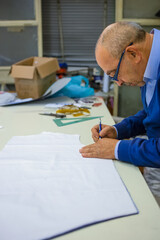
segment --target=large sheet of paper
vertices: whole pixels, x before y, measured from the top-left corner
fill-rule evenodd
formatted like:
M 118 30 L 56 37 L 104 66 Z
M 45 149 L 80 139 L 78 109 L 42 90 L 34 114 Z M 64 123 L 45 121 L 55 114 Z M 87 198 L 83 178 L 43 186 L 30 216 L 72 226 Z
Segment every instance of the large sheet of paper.
M 138 213 L 137 209 L 124 185 L 111 160 L 93 159 L 82 158 L 78 150 L 83 146 L 79 140 L 79 135 L 71 135 L 56 133 L 45 132 L 40 134 L 28 136 L 16 136 L 12 138 L 0 153 L 0 239 L 6 240 L 11 239 L 22 240 L 35 240 L 48 238 L 57 236 L 79 228 L 99 222 L 115 218 Z
M 23 99 L 18 98 L 16 93 L 0 92 L 0 106 L 6 106 L 19 104 L 31 102 L 37 101 L 41 100 L 46 99 L 52 96 L 53 97 L 55 93 L 56 93 L 66 86 L 69 82 L 70 82 L 71 78 L 62 78 L 53 83 L 40 98 L 35 99 L 31 98 L 27 98 Z

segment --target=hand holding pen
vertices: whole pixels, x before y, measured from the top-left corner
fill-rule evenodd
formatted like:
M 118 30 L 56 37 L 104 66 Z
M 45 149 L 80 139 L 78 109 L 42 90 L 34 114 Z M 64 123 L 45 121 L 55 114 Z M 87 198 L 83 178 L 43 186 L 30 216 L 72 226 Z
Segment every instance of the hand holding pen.
M 92 136 L 95 143 L 83 147 L 78 151 L 81 153 L 82 157 L 89 158 L 98 158 L 115 159 L 115 155 L 114 152 L 116 145 L 119 140 L 115 139 L 117 135 L 116 130 L 113 126 L 112 126 L 101 124 L 101 118 L 99 123 L 100 124 L 98 124 L 92 128 Z
M 101 119 L 99 123 L 99 124 L 96 125 L 91 129 L 92 133 L 92 137 L 95 143 L 96 142 L 100 139 L 103 138 L 109 138 L 116 139 L 117 137 L 117 133 L 116 129 L 112 126 L 106 125 L 101 123 Z

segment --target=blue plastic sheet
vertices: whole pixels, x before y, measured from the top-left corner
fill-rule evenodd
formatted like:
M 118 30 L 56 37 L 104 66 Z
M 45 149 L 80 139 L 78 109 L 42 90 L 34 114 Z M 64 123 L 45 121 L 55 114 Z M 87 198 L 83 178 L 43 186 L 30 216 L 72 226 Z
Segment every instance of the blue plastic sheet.
M 62 89 L 54 95 L 54 97 L 61 96 L 67 96 L 73 98 L 78 98 L 90 96 L 94 95 L 94 89 L 89 87 L 89 82 L 88 78 L 85 77 L 81 75 L 76 76 L 72 77 L 71 76 L 71 81 Z

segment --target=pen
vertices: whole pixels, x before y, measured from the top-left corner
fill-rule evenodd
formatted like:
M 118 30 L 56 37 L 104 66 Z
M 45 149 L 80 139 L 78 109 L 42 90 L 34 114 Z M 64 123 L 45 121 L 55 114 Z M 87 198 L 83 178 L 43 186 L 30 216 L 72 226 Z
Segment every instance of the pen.
M 100 133 L 102 129 L 101 126 L 101 119 L 100 117 L 99 128 L 99 133 Z M 99 136 L 99 140 L 100 139 L 103 137 Z

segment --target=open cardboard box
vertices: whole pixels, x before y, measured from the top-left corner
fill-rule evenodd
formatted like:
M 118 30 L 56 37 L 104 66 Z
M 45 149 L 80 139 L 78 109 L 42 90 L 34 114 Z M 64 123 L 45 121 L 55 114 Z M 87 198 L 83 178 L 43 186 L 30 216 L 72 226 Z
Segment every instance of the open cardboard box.
M 15 79 L 15 86 L 18 97 L 22 99 L 28 98 L 32 98 L 36 99 L 42 96 L 45 92 L 56 80 L 56 71 L 59 70 L 59 66 L 58 62 L 56 58 L 36 57 L 32 57 L 23 60 L 19 62 L 12 65 L 10 73 L 13 78 Z

